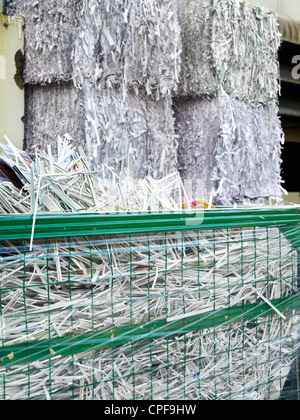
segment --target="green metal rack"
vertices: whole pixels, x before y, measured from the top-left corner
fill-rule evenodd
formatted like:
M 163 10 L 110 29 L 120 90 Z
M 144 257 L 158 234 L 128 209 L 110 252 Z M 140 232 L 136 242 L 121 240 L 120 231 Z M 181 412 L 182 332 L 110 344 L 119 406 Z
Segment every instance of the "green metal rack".
M 297 361 L 299 345 L 299 315 L 300 299 L 298 286 L 300 274 L 300 207 L 220 209 L 215 210 L 128 214 L 39 214 L 35 221 L 32 215 L 18 215 L 0 216 L 0 361 L 0 398 L 5 399 L 161 399 L 181 398 L 186 399 L 279 399 L 281 394 L 288 399 L 298 399 L 299 391 L 295 381 L 287 382 L 291 369 L 286 368 Z M 208 298 L 210 292 L 213 305 L 199 312 L 192 306 Z M 253 357 L 252 346 L 256 349 L 256 367 L 248 365 L 247 357 Z M 63 368 L 69 373 L 64 376 L 71 378 L 68 384 L 64 383 Z M 207 379 L 205 372 L 212 361 L 212 371 Z M 235 304 L 239 292 L 246 295 Z M 141 304 L 146 313 L 137 316 Z M 241 389 L 231 387 L 239 379 Z M 290 390 L 284 389 L 286 383 L 294 383 Z M 256 294 L 249 293 L 248 287 L 255 288 Z M 198 356 L 190 349 L 197 346 Z M 260 369 L 267 375 L 261 380 Z M 28 246 L 33 236 L 33 250 Z M 223 351 L 218 343 L 224 340 Z M 251 334 L 253 343 L 247 343 Z M 233 344 L 240 340 L 240 347 Z M 219 364 L 226 366 L 219 371 Z M 174 269 L 174 257 L 178 260 Z M 39 321 L 44 330 L 37 326 Z
M 300 225 L 300 207 L 279 208 L 235 209 L 218 209 L 211 211 L 190 211 L 151 213 L 79 214 L 41 214 L 36 217 L 34 234 L 35 238 L 63 237 L 97 235 L 113 235 L 147 233 L 182 231 L 223 229 L 238 228 L 279 226 L 283 228 L 290 228 Z M 32 236 L 33 215 L 15 215 L 7 216 L 0 216 L 0 240 L 7 239 L 27 239 Z

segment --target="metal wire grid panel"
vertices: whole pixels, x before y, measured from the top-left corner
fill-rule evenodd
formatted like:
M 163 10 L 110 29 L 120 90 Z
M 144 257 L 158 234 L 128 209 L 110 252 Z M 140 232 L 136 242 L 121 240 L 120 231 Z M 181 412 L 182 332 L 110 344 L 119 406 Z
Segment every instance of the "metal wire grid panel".
M 252 400 L 297 399 L 299 395 L 296 366 L 299 347 L 299 298 L 298 286 L 299 260 L 297 242 L 300 236 L 300 228 L 295 225 L 286 230 L 281 227 L 253 227 L 201 230 L 187 230 L 167 232 L 37 239 L 30 251 L 29 239 L 1 240 L 0 351 L 0 399 L 103 399 L 107 400 L 174 399 L 248 399 Z

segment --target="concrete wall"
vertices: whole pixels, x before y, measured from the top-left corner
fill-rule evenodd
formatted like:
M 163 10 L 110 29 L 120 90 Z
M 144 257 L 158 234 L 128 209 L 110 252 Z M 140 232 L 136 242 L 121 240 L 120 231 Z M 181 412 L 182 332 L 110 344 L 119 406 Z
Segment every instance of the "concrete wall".
M 0 15 L 0 106 L 0 142 L 5 143 L 4 136 L 5 134 L 15 146 L 22 149 L 24 140 L 24 89 L 22 85 L 22 80 L 20 73 L 22 69 L 24 48 L 24 44 L 23 21 L 2 15 Z
M 279 14 L 281 15 L 290 17 L 296 20 L 300 20 L 300 0 L 246 0 L 249 2 L 255 5 L 257 5 L 269 8 L 274 10 Z

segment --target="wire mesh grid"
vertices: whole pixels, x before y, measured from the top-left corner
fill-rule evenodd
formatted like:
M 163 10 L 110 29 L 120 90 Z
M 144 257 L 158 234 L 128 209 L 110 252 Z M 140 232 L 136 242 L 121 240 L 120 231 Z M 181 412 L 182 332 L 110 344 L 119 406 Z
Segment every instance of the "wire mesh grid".
M 37 239 L 31 251 L 28 240 L 1 240 L 0 349 L 0 399 L 26 399 L 187 400 L 248 399 L 252 400 L 297 399 L 299 395 L 298 367 L 299 341 L 299 295 L 298 291 L 299 259 L 298 251 L 282 230 L 275 227 L 248 228 L 84 237 Z M 292 237 L 299 237 L 299 227 L 293 227 Z

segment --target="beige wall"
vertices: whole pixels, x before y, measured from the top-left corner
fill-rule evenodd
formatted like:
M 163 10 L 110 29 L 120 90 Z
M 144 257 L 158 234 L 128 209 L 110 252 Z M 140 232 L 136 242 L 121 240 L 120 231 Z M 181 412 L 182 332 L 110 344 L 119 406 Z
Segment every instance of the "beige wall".
M 253 4 L 266 7 L 275 10 L 278 14 L 290 17 L 297 20 L 300 20 L 300 0 L 249 0 L 247 1 Z
M 290 193 L 286 196 L 284 196 L 284 201 L 288 203 L 299 204 L 300 204 L 300 193 Z
M 17 73 L 17 65 L 20 66 L 20 51 L 24 53 L 24 44 L 23 21 L 14 19 L 0 14 L 0 142 L 5 143 L 4 136 L 5 134 L 15 146 L 19 148 L 23 148 L 24 134 L 24 124 L 22 120 L 24 116 L 24 89 L 20 89 L 20 76 L 15 82 L 15 76 Z M 16 63 L 16 54 L 19 51 L 18 59 Z

